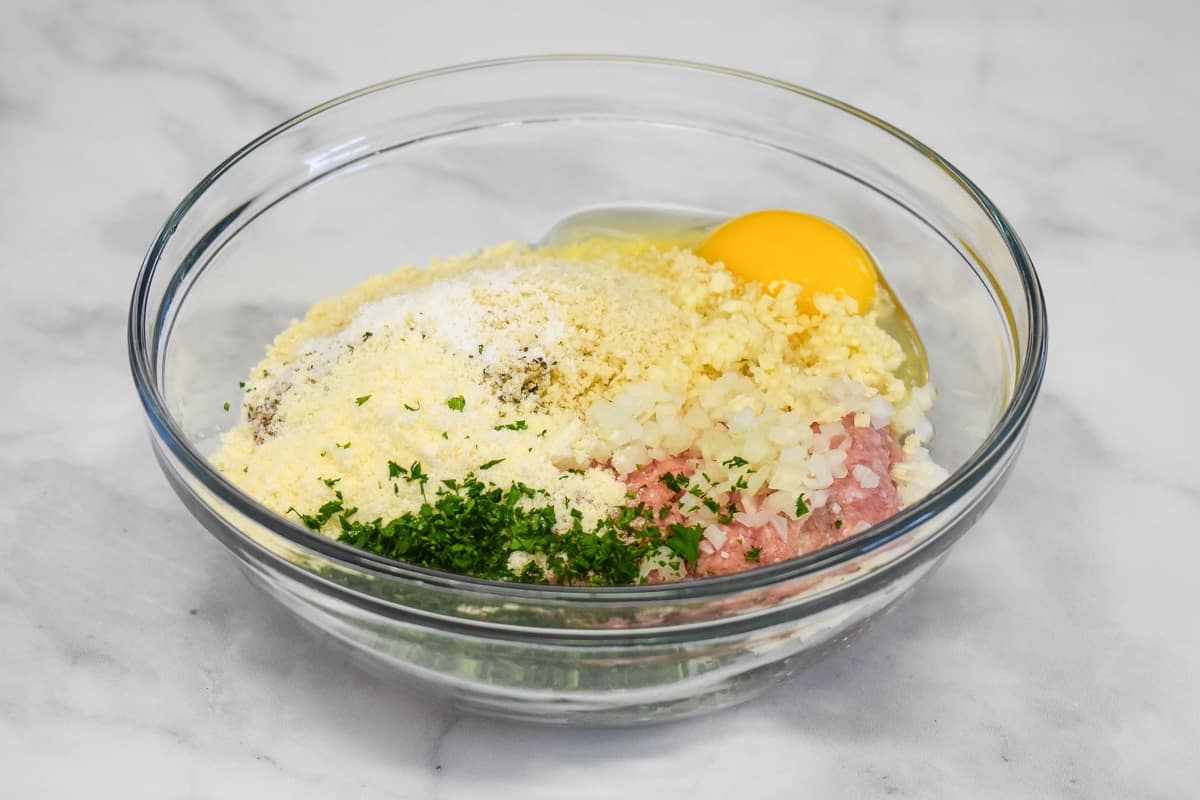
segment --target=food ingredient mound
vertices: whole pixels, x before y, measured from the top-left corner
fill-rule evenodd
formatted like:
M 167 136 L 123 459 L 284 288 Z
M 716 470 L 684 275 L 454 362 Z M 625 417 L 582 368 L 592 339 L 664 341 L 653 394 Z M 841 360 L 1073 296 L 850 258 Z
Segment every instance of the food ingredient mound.
M 576 584 L 625 584 L 723 574 L 795 557 L 860 532 L 922 496 L 946 476 L 927 454 L 933 389 L 907 386 L 897 375 L 905 354 L 879 324 L 878 309 L 859 309 L 853 299 L 819 294 L 799 305 L 800 285 L 749 282 L 683 248 L 595 239 L 561 247 L 536 249 L 513 243 L 372 278 L 344 295 L 322 301 L 275 339 L 245 385 L 238 424 L 226 433 L 212 461 L 247 494 L 322 533 L 401 561 L 489 578 Z

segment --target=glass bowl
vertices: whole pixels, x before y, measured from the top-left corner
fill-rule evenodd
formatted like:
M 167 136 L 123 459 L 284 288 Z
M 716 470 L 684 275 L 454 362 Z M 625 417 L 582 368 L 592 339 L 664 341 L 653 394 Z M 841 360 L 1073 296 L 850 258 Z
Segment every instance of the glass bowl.
M 278 126 L 233 154 L 188 194 L 157 234 L 136 281 L 127 331 L 134 379 L 148 418 L 154 453 L 170 483 L 192 513 L 231 550 L 249 577 L 298 616 L 381 665 L 481 713 L 548 723 L 620 724 L 659 721 L 727 706 L 757 695 L 845 644 L 931 570 L 995 497 L 1020 448 L 1044 369 L 1047 330 L 1042 294 L 1029 257 L 1000 212 L 972 183 L 933 151 L 881 120 L 818 93 L 766 78 L 703 65 L 638 58 L 572 56 L 526 58 L 457 66 L 382 83 L 325 103 Z M 931 450 L 952 476 L 925 499 L 859 535 L 808 556 L 730 576 L 628 588 L 529 586 L 482 580 L 396 563 L 316 535 L 238 491 L 205 459 L 232 420 L 223 403 L 238 405 L 238 386 L 273 337 L 316 300 L 351 287 L 371 274 L 512 239 L 538 240 L 561 218 L 584 209 L 627 204 L 731 214 L 772 207 L 800 209 L 833 219 L 867 245 L 919 328 L 940 397 L 931 417 L 938 431 Z

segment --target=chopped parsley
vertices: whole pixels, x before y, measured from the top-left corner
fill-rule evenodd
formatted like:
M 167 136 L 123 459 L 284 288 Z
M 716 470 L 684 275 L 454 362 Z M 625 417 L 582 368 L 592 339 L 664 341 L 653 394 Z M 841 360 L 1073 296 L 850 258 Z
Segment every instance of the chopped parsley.
M 747 550 L 744 555 L 745 560 L 749 562 L 758 562 L 761 554 L 761 547 L 756 546 Z
M 321 479 L 333 492 L 333 498 L 309 515 L 290 508 L 306 526 L 317 531 L 332 523 L 340 530 L 339 541 L 408 563 L 493 579 L 580 585 L 627 585 L 640 581 L 642 564 L 664 545 L 672 551 L 675 568 L 698 559 L 703 526 L 671 524 L 661 528 L 653 508 L 642 502 L 622 508 L 616 515 L 586 527 L 580 509 L 567 508 L 568 529 L 562 530 L 559 513 L 545 492 L 519 482 L 500 487 L 469 473 L 465 478 L 439 480 L 435 492 L 417 509 L 388 521 L 360 519 L 336 485 L 339 479 Z M 394 461 L 387 461 L 388 478 L 420 483 L 423 497 L 430 478 L 417 460 L 406 466 Z M 512 553 L 539 554 L 546 557 L 514 569 L 508 565 Z M 479 466 L 482 472 L 501 462 L 499 458 Z
M 498 459 L 490 460 L 479 466 L 479 468 L 481 471 L 490 469 L 495 466 L 501 463 L 506 459 L 503 458 Z
M 843 521 L 839 519 L 835 521 L 834 525 L 836 529 L 841 529 L 843 526 Z
M 680 473 L 676 474 L 669 472 L 665 472 L 657 479 L 664 484 L 674 492 L 679 493 L 685 491 L 690 483 L 690 479 L 686 474 Z
M 388 465 L 389 478 L 393 479 L 400 477 L 404 479 L 406 483 L 418 483 L 422 496 L 425 497 L 425 485 L 431 477 L 424 472 L 419 461 L 415 461 L 408 467 L 402 466 L 393 461 L 389 460 Z M 394 486 L 394 494 L 399 494 L 398 486 Z
M 803 494 L 799 494 L 797 498 L 795 509 L 797 518 L 801 517 L 809 512 L 809 507 Z
M 464 410 L 466 403 L 465 399 L 462 395 L 452 397 L 447 400 L 447 406 L 452 410 L 460 412 Z
M 402 466 L 393 461 L 389 460 L 388 464 L 389 474 L 390 478 L 403 477 L 408 483 L 417 482 L 426 483 L 429 479 L 428 474 L 423 472 L 423 468 L 419 461 L 415 461 L 408 467 Z
M 350 449 L 352 443 L 348 441 L 345 443 L 335 443 L 335 447 L 339 449 Z
M 722 462 L 722 466 L 730 469 L 743 467 L 747 466 L 749 462 L 739 456 L 734 456 Z
M 670 536 L 665 540 L 665 545 L 686 561 L 693 564 L 698 560 L 700 540 L 703 536 L 703 528 L 698 524 L 689 526 L 676 523 L 669 526 Z
M 225 411 L 227 412 L 230 410 L 231 406 L 229 402 L 225 402 L 223 406 Z
M 503 430 L 522 431 L 527 430 L 527 425 L 526 421 L 522 419 L 513 423 L 495 426 L 494 430 L 499 431 Z
M 371 397 L 369 393 L 368 395 L 360 396 L 355 399 L 356 405 L 361 406 L 367 402 Z
M 321 506 L 315 514 L 309 515 L 300 512 L 293 508 L 288 509 L 288 513 L 296 513 L 305 525 L 313 530 L 318 530 L 326 524 L 337 514 L 344 511 L 344 499 L 340 490 L 335 490 L 335 497 Z
M 420 410 L 420 404 L 414 407 L 409 405 L 407 403 L 403 404 L 403 405 L 406 410 L 410 411 L 415 412 Z

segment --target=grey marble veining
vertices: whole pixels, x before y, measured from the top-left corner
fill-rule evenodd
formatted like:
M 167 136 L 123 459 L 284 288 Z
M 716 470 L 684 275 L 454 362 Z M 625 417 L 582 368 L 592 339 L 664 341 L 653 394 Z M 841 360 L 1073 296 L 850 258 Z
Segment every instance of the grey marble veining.
M 1200 776 L 1200 627 L 1195 621 L 1200 481 L 1195 470 L 1196 305 L 1200 290 L 1200 151 L 1194 145 L 1200 114 L 1200 59 L 1193 43 L 1200 7 L 1188 1 L 1039 2 L 695 3 L 481 3 L 438 12 L 426 3 L 99 3 L 13 1 L 0 9 L 0 368 L 8 377 L 0 422 L 0 631 L 0 774 L 13 797 L 608 797 L 612 796 L 1195 797 Z M 126 366 L 123 319 L 135 269 L 157 225 L 197 179 L 232 150 L 290 113 L 381 78 L 457 61 L 541 51 L 615 51 L 692 58 L 763 72 L 814 87 L 877 113 L 936 147 L 985 188 L 1019 230 L 1041 270 L 1051 314 L 1052 363 L 1023 457 L 1003 496 L 936 574 L 853 648 L 754 704 L 678 725 L 634 731 L 549 731 L 465 717 L 362 671 L 261 596 L 175 499 L 152 461 Z

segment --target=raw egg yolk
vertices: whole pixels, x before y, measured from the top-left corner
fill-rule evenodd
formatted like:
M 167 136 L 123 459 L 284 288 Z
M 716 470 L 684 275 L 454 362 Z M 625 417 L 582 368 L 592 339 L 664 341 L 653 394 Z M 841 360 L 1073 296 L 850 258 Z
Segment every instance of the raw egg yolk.
M 877 279 L 873 260 L 861 244 L 842 228 L 820 217 L 788 210 L 764 210 L 731 219 L 712 231 L 694 251 L 708 262 L 722 262 L 729 271 L 747 280 L 760 281 L 770 292 L 772 282 L 787 281 L 803 286 L 797 306 L 802 313 L 818 314 L 812 298 L 817 294 L 842 295 L 856 299 L 860 313 L 868 311 L 875 296 Z

